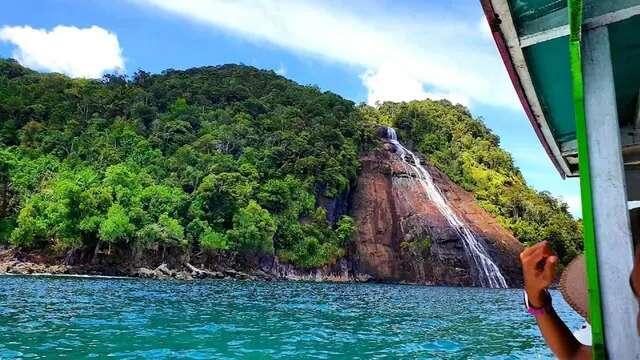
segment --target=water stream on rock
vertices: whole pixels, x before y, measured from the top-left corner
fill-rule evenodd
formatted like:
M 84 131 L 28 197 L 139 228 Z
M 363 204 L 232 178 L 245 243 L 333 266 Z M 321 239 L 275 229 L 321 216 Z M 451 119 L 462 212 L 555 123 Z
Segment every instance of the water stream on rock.
M 452 228 L 454 228 L 462 240 L 465 251 L 470 262 L 475 271 L 476 280 L 481 287 L 502 288 L 506 288 L 507 284 L 497 265 L 496 265 L 488 254 L 483 244 L 476 237 L 464 221 L 458 217 L 433 181 L 432 177 L 416 155 L 405 147 L 398 141 L 395 129 L 389 127 L 387 130 L 387 136 L 390 143 L 394 145 L 396 149 L 396 153 L 412 171 L 424 189 L 427 196 L 436 206 L 440 212 L 445 218 Z M 412 162 L 406 160 L 407 153 L 411 158 Z

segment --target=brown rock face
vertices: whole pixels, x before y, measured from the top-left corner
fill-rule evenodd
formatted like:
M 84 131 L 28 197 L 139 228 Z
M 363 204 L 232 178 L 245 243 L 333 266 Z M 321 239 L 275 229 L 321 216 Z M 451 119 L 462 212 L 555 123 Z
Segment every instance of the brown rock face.
M 352 213 L 358 225 L 358 232 L 356 236 L 355 255 L 358 271 L 370 275 L 376 280 L 383 281 L 446 285 L 459 285 L 468 286 L 477 285 L 473 276 L 475 267 L 471 267 L 461 239 L 456 230 L 452 228 L 436 206 L 427 196 L 423 188 L 399 157 L 393 154 L 394 148 L 393 144 L 385 143 L 384 150 L 375 150 L 361 157 L 362 170 L 353 196 Z M 500 269 L 509 286 L 522 286 L 522 277 L 518 257 L 523 247 L 510 232 L 499 225 L 494 218 L 477 204 L 473 196 L 455 184 L 443 173 L 431 165 L 423 163 L 452 209 L 470 228 L 476 237 L 484 244 L 489 255 Z

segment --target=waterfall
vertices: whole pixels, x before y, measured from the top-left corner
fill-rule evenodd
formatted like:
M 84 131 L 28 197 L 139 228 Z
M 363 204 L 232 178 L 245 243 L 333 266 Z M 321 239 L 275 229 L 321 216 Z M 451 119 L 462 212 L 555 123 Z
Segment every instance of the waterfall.
M 498 267 L 489 256 L 484 246 L 462 219 L 458 217 L 433 181 L 432 177 L 416 155 L 405 147 L 398 141 L 395 129 L 389 127 L 387 130 L 387 136 L 390 143 L 394 145 L 396 149 L 396 153 L 402 160 L 412 171 L 424 189 L 426 194 L 430 201 L 434 203 L 440 212 L 446 219 L 449 224 L 457 233 L 463 241 L 463 246 L 470 263 L 471 267 L 475 269 L 476 280 L 482 287 L 501 288 L 507 288 L 506 282 Z M 412 163 L 406 160 L 407 155 L 411 157 Z

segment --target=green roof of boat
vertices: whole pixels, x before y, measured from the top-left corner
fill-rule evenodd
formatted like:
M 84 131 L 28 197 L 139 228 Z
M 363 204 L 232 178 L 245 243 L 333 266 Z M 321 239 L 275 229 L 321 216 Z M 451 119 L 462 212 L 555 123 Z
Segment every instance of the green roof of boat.
M 576 131 L 570 69 L 568 9 L 566 0 L 480 0 L 483 7 L 502 57 L 524 108 L 542 144 L 562 176 L 578 176 L 578 165 L 576 142 Z M 640 83 L 640 15 L 640 0 L 617 0 L 613 1 L 583 0 L 583 30 L 604 26 L 608 27 L 610 40 L 617 106 L 623 147 L 639 143 L 639 133 L 638 102 Z

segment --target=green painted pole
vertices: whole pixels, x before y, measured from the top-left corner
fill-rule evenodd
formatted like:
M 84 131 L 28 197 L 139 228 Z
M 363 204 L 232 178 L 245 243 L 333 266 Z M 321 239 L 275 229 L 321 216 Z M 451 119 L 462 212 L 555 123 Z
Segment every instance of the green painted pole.
M 589 147 L 587 135 L 585 110 L 581 52 L 582 16 L 583 0 L 568 0 L 570 32 L 569 43 L 571 73 L 578 149 L 583 221 L 584 243 L 584 249 L 586 262 L 589 302 L 589 315 L 592 332 L 592 345 L 593 359 L 605 359 L 606 355 L 600 292 L 600 287 L 597 256 L 593 207 L 590 164 L 588 151 Z

